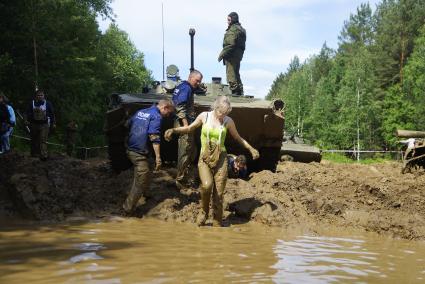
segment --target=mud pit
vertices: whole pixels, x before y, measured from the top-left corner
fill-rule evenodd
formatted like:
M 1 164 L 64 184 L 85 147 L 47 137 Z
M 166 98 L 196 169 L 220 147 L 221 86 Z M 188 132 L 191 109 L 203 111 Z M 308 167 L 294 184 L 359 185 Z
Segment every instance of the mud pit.
M 371 165 L 320 163 L 305 164 L 288 162 L 278 165 L 276 173 L 265 171 L 252 174 L 250 181 L 236 180 L 228 180 L 225 197 L 225 215 L 227 224 L 257 222 L 273 226 L 296 227 L 311 231 L 328 226 L 336 226 L 342 228 L 356 228 L 401 238 L 425 240 L 425 173 L 419 172 L 401 175 L 399 163 L 386 163 Z M 127 194 L 132 177 L 132 171 L 127 171 L 118 175 L 109 170 L 107 161 L 103 160 L 80 161 L 57 155 L 45 162 L 15 153 L 0 157 L 0 214 L 3 218 L 17 215 L 49 222 L 61 221 L 69 217 L 80 216 L 97 217 L 122 214 L 121 206 Z M 167 169 L 156 173 L 152 187 L 147 194 L 147 203 L 139 207 L 136 213 L 137 217 L 149 216 L 165 220 L 173 220 L 181 222 L 194 222 L 198 212 L 199 190 L 189 189 L 179 192 L 173 183 L 174 169 Z

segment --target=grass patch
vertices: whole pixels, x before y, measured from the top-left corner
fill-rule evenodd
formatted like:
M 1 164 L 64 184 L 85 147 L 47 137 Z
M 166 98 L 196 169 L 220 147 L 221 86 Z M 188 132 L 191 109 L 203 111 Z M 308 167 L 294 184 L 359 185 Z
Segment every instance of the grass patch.
M 362 164 L 371 164 L 382 163 L 390 161 L 395 161 L 400 160 L 399 156 L 395 153 L 365 153 L 360 155 L 360 159 L 359 163 Z M 322 153 L 322 160 L 326 160 L 329 161 L 336 163 L 358 163 L 358 161 L 354 158 L 352 158 L 344 154 L 340 153 Z

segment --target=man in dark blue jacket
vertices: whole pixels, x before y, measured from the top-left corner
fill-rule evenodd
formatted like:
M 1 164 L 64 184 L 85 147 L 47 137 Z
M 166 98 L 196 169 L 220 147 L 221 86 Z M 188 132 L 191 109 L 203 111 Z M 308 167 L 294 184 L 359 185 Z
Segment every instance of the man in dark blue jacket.
M 188 80 L 179 84 L 174 91 L 172 99 L 176 108 L 176 120 L 175 127 L 186 126 L 193 122 L 196 117 L 194 106 L 194 92 L 201 82 L 203 77 L 202 73 L 197 70 L 194 70 L 190 72 Z M 189 172 L 196 156 L 196 147 L 194 139 L 194 134 L 180 134 L 178 141 L 178 157 L 176 184 L 179 189 L 189 186 L 189 182 L 188 178 Z
M 48 155 L 47 148 L 47 140 L 49 132 L 49 128 L 53 129 L 56 128 L 55 117 L 52 104 L 45 99 L 44 91 L 37 89 L 35 99 L 31 101 L 30 105 L 29 105 L 25 114 L 25 124 L 30 127 L 31 145 L 31 155 L 34 157 L 40 157 L 41 160 L 46 160 Z
M 160 148 L 161 123 L 163 117 L 169 116 L 174 110 L 173 103 L 169 100 L 160 100 L 158 104 L 146 109 L 142 109 L 136 112 L 127 122 L 129 129 L 129 135 L 127 143 L 127 154 L 134 166 L 134 175 L 132 187 L 128 196 L 123 205 L 123 208 L 127 214 L 132 213 L 136 207 L 138 203 L 143 203 L 144 199 L 143 194 L 148 188 L 150 184 L 152 166 L 149 157 L 149 146 L 152 144 L 155 156 L 155 170 L 159 170 L 161 165 Z

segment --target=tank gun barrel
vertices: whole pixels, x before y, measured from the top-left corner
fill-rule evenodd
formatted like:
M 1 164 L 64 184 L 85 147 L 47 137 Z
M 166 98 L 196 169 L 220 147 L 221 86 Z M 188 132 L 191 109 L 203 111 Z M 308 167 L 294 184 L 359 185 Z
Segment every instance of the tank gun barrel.
M 403 130 L 397 129 L 396 133 L 398 137 L 405 138 L 425 138 L 425 131 L 421 131 Z

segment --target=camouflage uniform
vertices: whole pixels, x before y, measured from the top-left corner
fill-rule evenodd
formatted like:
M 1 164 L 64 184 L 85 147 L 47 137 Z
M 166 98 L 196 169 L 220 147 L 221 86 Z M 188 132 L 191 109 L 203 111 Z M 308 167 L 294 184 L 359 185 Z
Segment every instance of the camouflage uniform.
M 190 133 L 186 134 L 180 134 L 178 140 L 178 153 L 177 172 L 176 181 L 181 184 L 185 184 L 189 182 L 189 177 L 193 168 L 193 163 L 196 157 L 197 150 L 194 137 L 194 133 Z M 193 122 L 195 118 L 194 99 L 193 89 L 187 81 L 184 81 L 176 87 L 173 96 L 173 101 L 176 107 L 176 118 L 174 127 L 179 127 L 183 126 L 182 121 L 185 118 L 189 124 Z
M 226 71 L 227 81 L 231 90 L 233 95 L 243 95 L 243 84 L 242 84 L 239 72 L 240 68 L 240 63 L 243 57 L 244 52 L 245 48 L 246 36 L 246 32 L 239 22 L 231 23 L 226 32 L 224 36 L 223 43 L 223 48 L 219 56 L 219 62 L 223 58 L 223 62 L 226 66 Z

